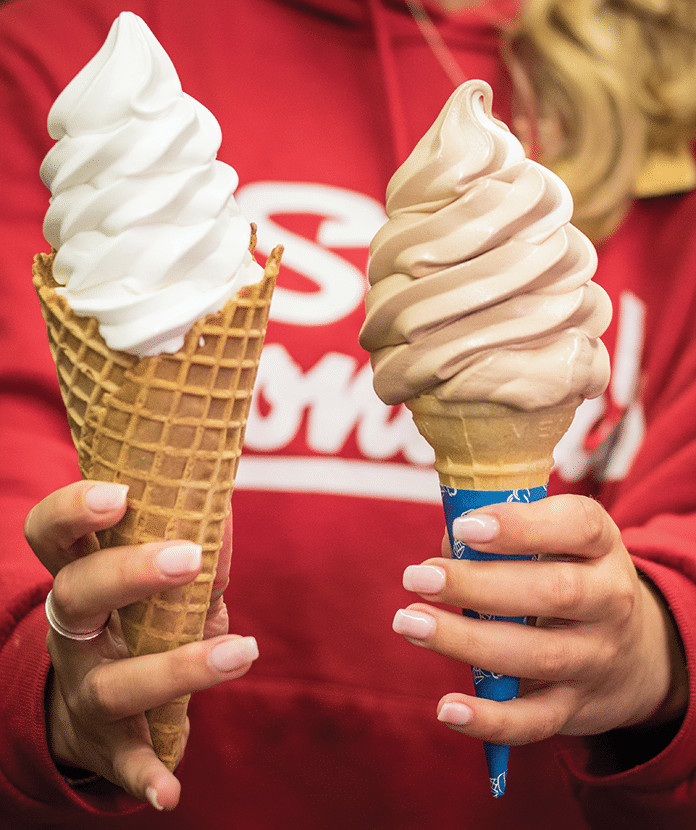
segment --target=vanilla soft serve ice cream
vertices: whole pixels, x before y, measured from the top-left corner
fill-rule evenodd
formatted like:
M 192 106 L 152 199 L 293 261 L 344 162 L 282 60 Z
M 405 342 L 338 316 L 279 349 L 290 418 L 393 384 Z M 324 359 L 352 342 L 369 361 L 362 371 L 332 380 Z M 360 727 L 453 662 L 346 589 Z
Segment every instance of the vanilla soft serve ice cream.
M 375 390 L 386 403 L 396 404 L 426 393 L 444 401 L 488 401 L 527 410 L 549 407 L 601 394 L 609 380 L 609 359 L 600 337 L 611 319 L 611 303 L 604 290 L 590 280 L 596 268 L 596 253 L 590 241 L 570 223 L 573 208 L 571 196 L 563 182 L 546 168 L 526 158 L 520 142 L 491 114 L 492 92 L 484 81 L 468 81 L 454 92 L 439 116 L 388 184 L 386 209 L 389 219 L 371 243 L 366 317 L 360 344 L 371 352 Z
M 123 12 L 115 21 L 102 48 L 56 99 L 48 118 L 49 133 L 56 142 L 43 161 L 40 175 L 52 194 L 44 225 L 44 236 L 57 251 L 52 272 L 62 294 L 77 315 L 96 317 L 100 333 L 109 347 L 142 356 L 179 350 L 186 332 L 196 320 L 219 309 L 244 286 L 261 281 L 264 272 L 249 253 L 250 225 L 241 215 L 233 196 L 239 181 L 234 169 L 215 158 L 221 142 L 221 130 L 212 113 L 182 90 L 178 75 L 169 57 L 143 21 L 133 13 Z

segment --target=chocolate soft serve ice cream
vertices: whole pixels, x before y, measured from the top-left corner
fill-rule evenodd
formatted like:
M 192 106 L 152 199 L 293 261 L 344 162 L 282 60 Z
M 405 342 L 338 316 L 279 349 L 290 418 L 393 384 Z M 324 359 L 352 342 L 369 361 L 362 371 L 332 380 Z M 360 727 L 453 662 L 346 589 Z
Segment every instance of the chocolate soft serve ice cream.
M 202 638 L 223 536 L 281 253 L 277 247 L 263 269 L 253 258 L 254 234 L 235 203 L 236 171 L 216 158 L 222 134 L 213 114 L 183 92 L 174 65 L 143 21 L 133 13 L 123 12 L 114 23 L 103 47 L 58 97 L 49 114 L 49 132 L 56 142 L 41 165 L 41 175 L 52 194 L 43 229 L 53 251 L 35 256 L 34 278 L 82 475 L 86 479 L 128 484 L 128 507 L 122 521 L 98 534 L 101 548 L 173 539 L 190 540 L 202 547 L 202 566 L 195 581 L 118 610 L 123 637 L 132 655 L 168 650 Z M 188 695 L 147 712 L 153 747 L 170 770 L 179 762 Z
M 600 338 L 611 318 L 611 300 L 591 279 L 596 267 L 596 254 L 590 241 L 570 223 L 573 206 L 568 189 L 555 174 L 527 158 L 521 145 L 504 124 L 491 116 L 492 92 L 483 81 L 470 81 L 455 91 L 432 126 L 388 184 L 386 208 L 389 219 L 371 243 L 366 318 L 359 342 L 371 353 L 375 390 L 386 403 L 396 404 L 426 393 L 445 401 L 490 401 L 530 410 L 600 395 L 609 380 L 609 359 Z
M 554 450 L 583 399 L 601 394 L 609 379 L 609 358 L 600 338 L 611 318 L 611 300 L 591 279 L 598 261 L 592 243 L 570 223 L 573 207 L 569 191 L 557 176 L 526 157 L 522 146 L 505 125 L 492 116 L 492 89 L 482 81 L 469 81 L 456 90 L 433 125 L 389 182 L 386 205 L 388 220 L 371 242 L 366 317 L 359 341 L 370 352 L 376 392 L 386 404 L 407 404 L 418 428 L 433 449 L 452 553 L 455 559 L 496 559 L 496 554 L 478 552 L 453 537 L 453 520 L 475 509 L 501 502 L 531 502 L 545 497 Z M 476 695 L 497 701 L 516 697 L 520 679 L 504 676 L 491 666 L 472 668 Z M 509 747 L 484 743 L 492 793 L 497 797 L 505 792 Z

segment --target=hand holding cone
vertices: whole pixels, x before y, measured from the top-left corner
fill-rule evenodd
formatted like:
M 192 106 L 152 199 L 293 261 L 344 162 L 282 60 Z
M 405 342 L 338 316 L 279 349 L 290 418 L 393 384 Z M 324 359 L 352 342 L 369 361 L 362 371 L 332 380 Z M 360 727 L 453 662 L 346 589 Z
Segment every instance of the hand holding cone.
M 96 319 L 76 316 L 56 290 L 51 268 L 54 254 L 38 254 L 33 265 L 34 278 L 81 471 L 85 479 L 129 484 L 128 510 L 119 524 L 98 534 L 101 548 L 169 539 L 185 539 L 203 545 L 203 565 L 194 583 L 159 594 L 119 610 L 124 637 L 132 655 L 164 651 L 201 639 L 243 441 L 250 401 L 266 330 L 270 304 L 282 253 L 280 246 L 269 256 L 261 282 L 241 289 L 220 311 L 195 322 L 179 352 L 141 358 L 108 348 L 99 334 Z M 158 755 L 171 770 L 178 763 L 188 695 L 147 713 L 153 745 Z
M 525 156 L 524 148 L 504 123 L 493 116 L 493 93 L 486 81 L 471 79 L 454 91 L 434 122 L 390 180 L 386 194 L 387 221 L 370 242 L 369 284 L 360 342 L 370 354 L 376 393 L 386 404 L 407 404 L 420 431 L 434 449 L 454 558 L 484 556 L 453 539 L 451 521 L 463 513 L 496 501 L 533 500 L 545 494 L 555 446 L 570 424 L 579 402 L 601 395 L 609 379 L 609 357 L 600 339 L 611 318 L 611 303 L 605 291 L 592 280 L 598 257 L 590 241 L 571 224 L 574 202 L 566 186 L 555 174 Z M 494 795 L 503 793 L 508 749 L 486 745 Z M 475 669 L 477 694 L 491 681 L 491 695 L 500 688 L 502 678 Z M 505 695 L 516 695 L 517 679 L 508 679 Z
M 452 531 L 452 522 L 464 513 L 487 504 L 512 500 L 530 501 L 544 497 L 553 461 L 553 450 L 570 425 L 579 402 L 546 409 L 526 411 L 499 404 L 444 402 L 431 395 L 423 395 L 406 402 L 421 433 L 435 451 L 435 466 L 439 477 L 448 533 L 454 558 L 498 558 L 491 554 L 482 554 L 455 540 Z M 510 700 L 517 696 L 520 678 L 513 678 L 472 667 L 476 696 L 499 701 Z M 486 742 L 484 746 L 492 794 L 496 797 L 504 795 L 509 753 L 509 747 Z M 526 618 L 507 618 L 522 623 Z M 465 609 L 466 615 L 479 616 Z

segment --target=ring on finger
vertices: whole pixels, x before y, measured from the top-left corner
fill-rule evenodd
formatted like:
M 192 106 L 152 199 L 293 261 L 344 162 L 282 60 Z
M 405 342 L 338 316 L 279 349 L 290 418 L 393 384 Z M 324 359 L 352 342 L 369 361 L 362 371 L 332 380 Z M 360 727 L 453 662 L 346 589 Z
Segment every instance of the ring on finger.
M 62 637 L 76 641 L 88 641 L 94 639 L 103 633 L 107 627 L 111 618 L 111 613 L 107 618 L 102 625 L 94 629 L 86 631 L 75 631 L 68 628 L 59 622 L 55 614 L 53 603 L 53 592 L 50 590 L 45 602 L 45 612 L 48 623 L 52 630 Z

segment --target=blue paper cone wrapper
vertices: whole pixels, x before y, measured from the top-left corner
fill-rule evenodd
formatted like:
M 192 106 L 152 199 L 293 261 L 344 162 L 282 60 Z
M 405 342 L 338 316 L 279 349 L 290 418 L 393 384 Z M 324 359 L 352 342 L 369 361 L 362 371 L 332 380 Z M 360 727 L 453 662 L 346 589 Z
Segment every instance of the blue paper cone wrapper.
M 485 561 L 526 557 L 512 557 L 480 552 L 455 539 L 452 532 L 453 521 L 477 509 L 493 504 L 511 502 L 531 503 L 546 497 L 547 486 L 505 491 L 463 490 L 441 485 L 441 492 L 446 522 L 453 558 Z M 506 701 L 516 698 L 519 690 L 519 679 L 498 674 L 473 666 L 472 671 L 476 696 L 495 701 Z M 495 798 L 503 795 L 505 789 L 509 755 L 509 747 L 485 742 L 484 746 L 492 794 Z M 492 619 L 526 623 L 526 617 L 494 617 L 463 609 L 465 615 L 482 619 Z

